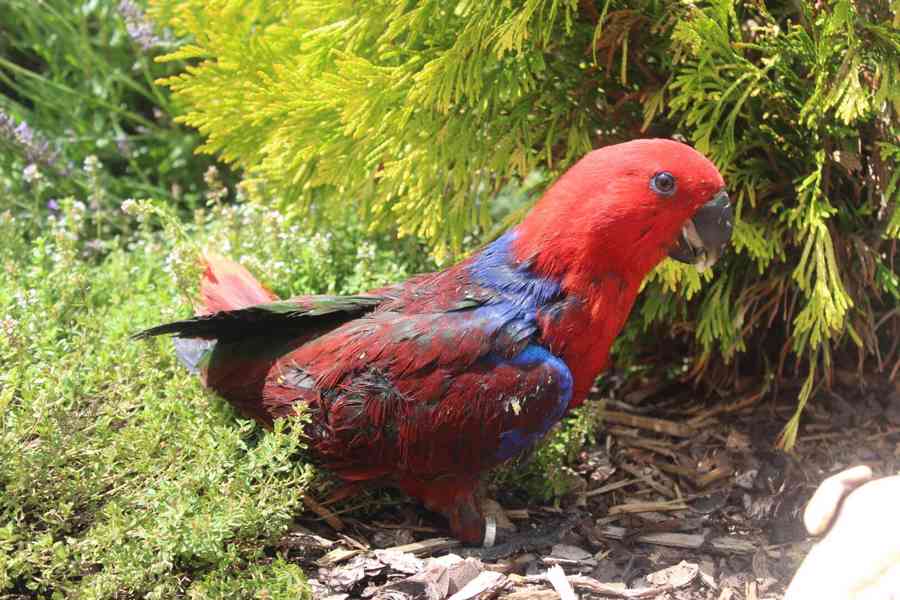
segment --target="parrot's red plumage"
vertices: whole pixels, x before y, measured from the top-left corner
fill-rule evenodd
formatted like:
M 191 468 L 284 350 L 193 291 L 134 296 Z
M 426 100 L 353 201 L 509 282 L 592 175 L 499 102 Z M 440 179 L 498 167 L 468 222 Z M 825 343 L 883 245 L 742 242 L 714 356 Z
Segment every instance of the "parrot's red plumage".
M 396 485 L 448 518 L 454 535 L 467 542 L 481 542 L 486 522 L 474 495 L 481 473 L 533 446 L 570 408 L 583 403 L 632 307 L 644 276 L 668 253 L 687 262 L 712 263 L 730 236 L 731 214 L 721 175 L 710 161 L 686 145 L 668 140 L 639 140 L 590 152 L 548 190 L 521 224 L 464 261 L 444 271 L 415 277 L 403 283 L 351 297 L 305 296 L 279 302 L 241 266 L 211 255 L 201 286 L 202 316 L 153 328 L 140 336 L 174 333 L 180 359 L 203 376 L 206 385 L 233 403 L 242 413 L 266 425 L 305 404 L 311 417 L 307 430 L 312 448 L 324 464 L 349 481 L 375 480 Z

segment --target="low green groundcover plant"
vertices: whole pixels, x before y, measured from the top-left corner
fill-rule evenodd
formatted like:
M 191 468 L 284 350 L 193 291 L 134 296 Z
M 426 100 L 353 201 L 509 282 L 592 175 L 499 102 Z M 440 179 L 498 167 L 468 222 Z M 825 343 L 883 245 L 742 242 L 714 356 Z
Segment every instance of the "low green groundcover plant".
M 160 230 L 157 210 L 146 204 L 125 203 L 134 209 L 130 218 L 143 222 L 134 238 L 108 240 L 100 257 L 90 249 L 85 204 L 66 198 L 37 235 L 28 219 L 16 219 L 9 210 L 0 214 L 0 318 L 0 596 L 9 592 L 51 597 L 101 598 L 127 595 L 166 598 L 185 593 L 194 597 L 304 597 L 304 577 L 297 566 L 281 560 L 271 546 L 301 511 L 300 500 L 315 471 L 303 458 L 300 428 L 285 422 L 267 435 L 202 389 L 198 381 L 175 363 L 169 341 L 135 342 L 128 337 L 144 326 L 187 313 L 196 281 L 185 281 L 197 274 L 197 250 L 203 245 L 242 259 L 279 293 L 344 292 L 383 284 L 407 276 L 406 266 L 396 253 L 366 240 L 360 226 L 307 238 L 297 233 L 296 225 L 278 213 L 246 203 L 198 211 L 195 222 L 182 225 L 169 216 Z

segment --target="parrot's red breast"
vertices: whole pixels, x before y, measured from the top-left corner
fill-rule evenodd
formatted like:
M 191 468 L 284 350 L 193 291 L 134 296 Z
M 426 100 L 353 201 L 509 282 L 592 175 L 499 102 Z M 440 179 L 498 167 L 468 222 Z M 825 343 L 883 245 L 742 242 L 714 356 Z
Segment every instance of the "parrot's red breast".
M 584 401 L 632 307 L 644 276 L 668 253 L 691 262 L 714 261 L 731 230 L 731 216 L 721 175 L 710 161 L 686 145 L 667 140 L 640 140 L 593 151 L 569 170 L 545 194 L 521 224 L 464 261 L 444 271 L 418 276 L 403 283 L 353 297 L 306 296 L 279 302 L 238 265 L 212 256 L 200 289 L 205 303 L 201 316 L 147 330 L 144 335 L 174 333 L 180 359 L 203 375 L 206 385 L 228 399 L 244 413 L 266 425 L 302 406 L 308 408 L 310 445 L 322 462 L 347 480 L 376 480 L 395 484 L 449 518 L 452 531 L 466 542 L 481 542 L 485 523 L 473 495 L 482 472 L 530 448 L 572 407 Z

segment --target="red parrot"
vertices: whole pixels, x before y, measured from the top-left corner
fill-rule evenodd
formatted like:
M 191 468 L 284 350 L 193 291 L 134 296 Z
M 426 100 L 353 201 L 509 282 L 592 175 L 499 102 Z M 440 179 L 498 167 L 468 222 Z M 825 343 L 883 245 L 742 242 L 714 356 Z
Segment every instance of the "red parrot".
M 323 464 L 348 481 L 370 481 L 397 486 L 449 520 L 451 533 L 466 543 L 492 542 L 494 531 L 475 497 L 481 473 L 531 448 L 570 409 L 583 403 L 634 303 L 643 279 L 666 255 L 704 267 L 713 264 L 731 236 L 732 214 L 722 176 L 710 161 L 687 145 L 669 140 L 647 138 L 591 151 L 553 184 L 520 224 L 455 266 L 439 272 L 416 276 L 402 283 L 354 296 L 302 296 L 280 302 L 242 267 L 225 259 L 211 258 L 201 284 L 203 315 L 149 329 L 136 337 L 175 334 L 178 358 L 202 376 L 205 385 L 232 403 L 240 412 L 267 427 L 302 404 L 311 418 L 306 429 L 312 451 Z

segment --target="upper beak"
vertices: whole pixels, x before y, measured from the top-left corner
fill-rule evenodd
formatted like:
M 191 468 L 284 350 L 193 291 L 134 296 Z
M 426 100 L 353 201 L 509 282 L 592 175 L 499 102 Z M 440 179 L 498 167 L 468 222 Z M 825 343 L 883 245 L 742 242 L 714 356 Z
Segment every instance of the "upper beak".
M 697 210 L 693 217 L 685 222 L 679 237 L 669 253 L 670 258 L 686 263 L 693 264 L 701 271 L 711 266 L 717 261 L 725 246 L 730 240 L 733 228 L 733 212 L 727 194 L 723 189 L 707 203 Z

